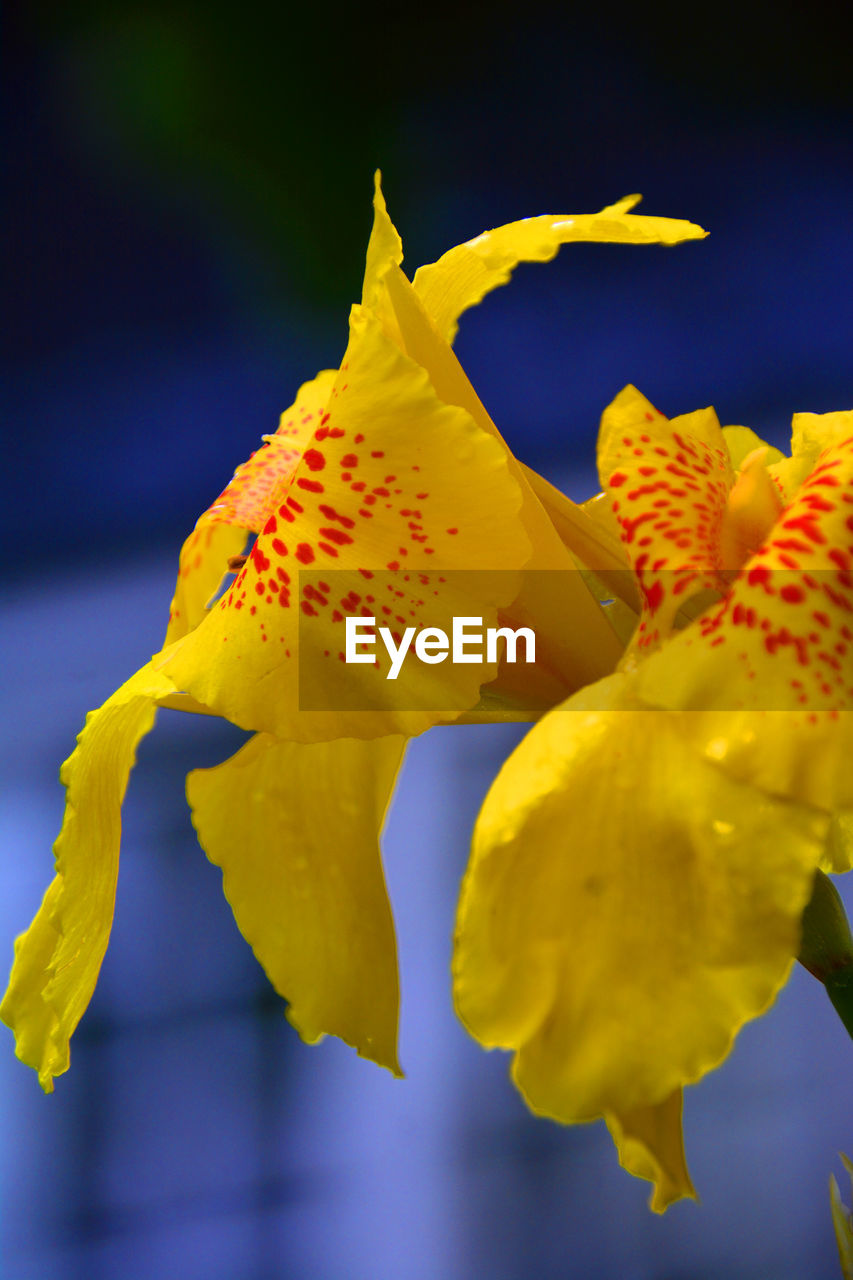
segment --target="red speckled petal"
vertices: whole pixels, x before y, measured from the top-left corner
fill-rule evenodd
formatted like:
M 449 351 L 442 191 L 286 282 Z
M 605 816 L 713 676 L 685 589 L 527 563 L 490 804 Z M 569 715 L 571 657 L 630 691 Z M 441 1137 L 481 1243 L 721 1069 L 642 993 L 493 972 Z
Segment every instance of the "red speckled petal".
M 711 408 L 668 421 L 632 386 L 620 393 L 603 414 L 598 446 L 599 475 L 621 530 L 622 542 L 638 580 L 642 597 L 642 616 L 629 654 L 629 663 L 649 652 L 670 634 L 677 612 L 690 597 L 701 591 L 723 589 L 720 532 L 734 475 L 720 426 Z
M 231 482 L 202 517 L 237 525 L 247 530 L 259 532 L 266 520 L 273 491 L 281 478 L 290 474 L 300 458 L 305 443 L 291 442 L 289 437 L 277 434 L 272 436 L 238 468 Z M 319 416 L 311 416 L 315 425 Z
M 348 352 L 324 417 L 292 475 L 276 491 L 274 511 L 257 541 L 248 564 L 205 622 L 177 648 L 166 669 L 182 690 L 244 727 L 266 730 L 280 736 L 369 736 L 412 729 L 413 721 L 394 710 L 367 723 L 362 712 L 345 723 L 331 714 L 311 726 L 305 716 L 299 721 L 296 659 L 300 616 L 307 621 L 311 652 L 339 663 L 340 629 L 330 630 L 340 603 L 332 594 L 305 595 L 297 578 L 300 569 L 428 571 L 521 568 L 530 557 L 530 542 L 517 516 L 521 501 L 519 486 L 509 473 L 505 450 L 462 409 L 440 402 L 422 368 L 402 354 L 370 312 L 354 307 Z M 480 681 L 490 679 L 488 666 L 453 667 L 452 687 L 461 710 L 477 701 Z M 489 600 L 493 585 L 486 574 L 479 579 L 487 598 L 470 600 L 470 615 L 483 615 L 508 601 L 505 593 Z M 389 688 L 397 708 L 415 705 L 403 677 Z M 437 718 L 427 716 L 413 722 L 422 729 Z M 368 668 L 352 667 L 353 679 Z
M 322 370 L 315 378 L 303 384 L 299 389 L 295 402 L 281 414 L 275 438 L 282 439 L 301 454 L 316 430 L 324 412 L 337 376 L 337 370 Z M 266 500 L 259 508 L 258 523 L 250 526 L 258 532 L 264 521 L 259 517 L 267 506 Z M 287 473 L 285 467 L 272 477 L 273 486 Z M 266 490 L 265 499 L 269 494 L 270 490 Z
M 418 268 L 413 284 L 440 333 L 450 342 L 454 338 L 459 317 L 494 288 L 506 283 L 519 262 L 546 262 L 553 258 L 562 244 L 585 241 L 643 244 L 651 243 L 674 244 L 708 235 L 702 228 L 682 220 L 635 215 L 629 211 L 641 200 L 637 195 L 628 197 L 592 215 L 545 215 L 525 218 L 485 232 L 448 251 L 437 262 Z
M 228 561 L 242 552 L 248 532 L 259 532 L 269 516 L 271 495 L 279 481 L 291 473 L 322 415 L 336 376 L 336 371 L 326 370 L 300 388 L 294 404 L 282 414 L 278 429 L 247 461 L 238 467 L 232 479 L 220 495 L 202 515 L 181 549 L 178 576 L 164 646 L 190 632 L 204 617 L 210 600 L 216 593 L 228 570 Z
M 708 707 L 710 689 L 718 706 L 722 697 L 732 709 L 759 707 L 772 710 L 853 710 L 853 434 L 847 440 L 824 451 L 792 503 L 782 513 L 762 549 L 744 565 L 726 598 L 668 646 L 676 703 L 686 709 Z
M 277 991 L 289 1002 L 288 1018 L 309 1043 L 326 1034 L 337 1035 L 364 1055 L 400 1075 L 396 1052 L 399 997 L 395 937 L 379 851 L 379 834 L 403 753 L 404 739 L 392 736 L 369 742 L 348 740 L 306 745 L 281 742 L 267 735 L 257 735 L 232 758 L 215 768 L 194 771 L 187 779 L 187 795 L 200 841 L 210 860 L 223 869 L 223 887 L 238 925 Z
M 754 779 L 765 788 L 830 809 L 853 806 L 853 771 L 848 763 L 853 755 L 853 435 L 823 451 L 793 502 L 782 513 L 762 549 L 743 567 L 726 598 L 649 659 L 637 673 L 637 690 L 644 703 L 690 710 L 720 709 L 720 717 L 709 727 L 700 717 L 696 730 L 712 745 L 708 749 L 727 768 Z

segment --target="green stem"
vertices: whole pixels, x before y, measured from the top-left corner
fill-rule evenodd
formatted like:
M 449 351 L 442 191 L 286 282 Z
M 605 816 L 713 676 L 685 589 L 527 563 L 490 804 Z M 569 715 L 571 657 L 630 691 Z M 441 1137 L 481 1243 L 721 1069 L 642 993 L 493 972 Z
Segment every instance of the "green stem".
M 853 962 L 844 969 L 829 977 L 825 983 L 827 993 L 849 1035 L 853 1040 Z
M 814 878 L 812 895 L 802 916 L 802 938 L 798 959 L 825 987 L 830 999 L 849 1035 L 853 1038 L 853 938 L 842 901 L 831 880 L 822 871 L 817 871 Z

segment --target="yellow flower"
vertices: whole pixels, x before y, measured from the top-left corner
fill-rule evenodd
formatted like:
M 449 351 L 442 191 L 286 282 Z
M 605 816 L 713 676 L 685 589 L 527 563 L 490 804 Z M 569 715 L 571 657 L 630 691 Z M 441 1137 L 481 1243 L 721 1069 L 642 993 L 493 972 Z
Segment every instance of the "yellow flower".
M 195 826 L 208 857 L 223 869 L 224 889 L 240 928 L 289 1009 L 288 1016 L 307 1041 L 332 1033 L 396 1072 L 398 984 L 394 933 L 377 843 L 406 738 L 442 720 L 518 715 L 511 684 L 497 664 L 452 667 L 424 692 L 409 676 L 378 686 L 375 669 L 340 665 L 334 615 L 360 608 L 373 574 L 398 574 L 394 608 L 430 617 L 477 612 L 487 621 L 535 616 L 548 652 L 533 700 L 547 707 L 614 666 L 622 647 L 578 573 L 568 573 L 565 597 L 552 601 L 536 576 L 519 571 L 575 568 L 546 508 L 552 502 L 580 541 L 596 544 L 591 521 L 513 459 L 449 347 L 462 312 L 508 278 L 518 261 L 548 261 L 562 243 L 579 240 L 673 243 L 705 234 L 692 224 L 633 215 L 633 197 L 591 216 L 531 218 L 487 232 L 418 271 L 412 284 L 401 271 L 402 244 L 387 214 L 378 184 L 361 303 L 352 309 L 348 347 L 339 371 L 326 371 L 302 388 L 276 433 L 241 468 L 185 544 L 164 648 L 90 717 L 60 775 L 67 789 L 65 822 L 55 846 L 56 875 L 30 928 L 16 943 L 14 966 L 0 1015 L 15 1031 L 18 1055 L 36 1070 L 46 1091 L 69 1064 L 69 1040 L 92 994 L 109 937 L 118 869 L 121 804 L 137 746 L 161 706 L 224 716 L 256 734 L 231 760 L 188 776 L 187 792 Z M 332 709 L 300 710 L 301 681 L 333 689 Z M 207 607 L 229 565 L 240 571 L 217 603 Z M 240 567 L 247 532 L 258 534 L 250 558 Z M 359 586 L 339 593 L 342 570 Z
M 654 1209 L 693 1193 L 681 1143 L 681 1090 L 724 1059 L 741 1024 L 766 1010 L 785 981 L 800 945 L 800 923 L 817 869 L 846 871 L 853 860 L 853 413 L 795 416 L 791 460 L 766 447 L 744 427 L 721 430 L 712 409 L 668 421 L 629 386 L 602 416 L 598 466 L 605 496 L 591 504 L 592 519 L 620 530 L 632 587 L 610 580 L 627 599 L 642 601 L 639 623 L 617 673 L 576 694 L 537 723 L 498 775 L 479 817 L 459 912 L 454 966 L 456 1006 L 466 1026 L 484 1045 L 514 1050 L 513 1078 L 533 1110 L 567 1123 L 606 1118 L 626 1169 L 655 1183 Z

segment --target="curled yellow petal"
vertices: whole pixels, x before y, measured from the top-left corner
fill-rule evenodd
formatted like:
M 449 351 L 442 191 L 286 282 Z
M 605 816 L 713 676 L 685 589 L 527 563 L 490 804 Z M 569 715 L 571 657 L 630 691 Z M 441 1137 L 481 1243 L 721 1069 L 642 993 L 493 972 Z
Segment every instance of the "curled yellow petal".
M 592 215 L 545 215 L 527 218 L 487 231 L 448 251 L 437 262 L 418 268 L 413 282 L 439 332 L 449 341 L 453 340 L 460 315 L 470 307 L 478 304 L 487 293 L 508 281 L 519 262 L 545 262 L 551 260 L 563 244 L 580 241 L 642 244 L 647 243 L 673 244 L 707 235 L 702 228 L 683 220 L 651 217 L 630 213 L 641 197 L 631 196 Z
M 337 1035 L 363 1055 L 399 1074 L 397 1053 L 398 979 L 394 932 L 381 863 L 379 835 L 405 745 L 401 737 L 299 745 L 256 734 L 236 755 L 218 767 L 191 772 L 187 780 L 187 794 L 199 840 L 211 861 L 222 868 L 224 891 L 239 927 L 278 992 L 289 1002 L 288 1018 L 308 1042 L 327 1034 Z
M 138 743 L 154 724 L 155 701 L 176 692 L 171 682 L 148 664 L 116 691 L 99 710 L 90 713 L 75 750 L 63 765 L 59 776 L 67 789 L 65 819 L 54 848 L 56 875 L 29 930 L 16 940 L 14 965 L 0 1011 L 0 1017 L 15 1031 L 17 1056 L 38 1072 L 40 1082 L 47 1093 L 53 1089 L 53 1078 L 69 1068 L 69 1040 L 92 995 L 109 938 L 112 923 L 121 833 L 121 805 Z

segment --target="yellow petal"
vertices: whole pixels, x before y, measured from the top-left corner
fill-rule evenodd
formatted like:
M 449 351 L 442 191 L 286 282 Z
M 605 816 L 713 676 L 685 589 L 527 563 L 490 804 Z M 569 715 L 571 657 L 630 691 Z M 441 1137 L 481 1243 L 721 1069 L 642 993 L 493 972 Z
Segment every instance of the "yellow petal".
M 138 743 L 153 725 L 156 699 L 175 693 L 173 684 L 147 664 L 128 681 L 97 711 L 90 713 L 73 754 L 63 765 L 59 775 L 67 790 L 64 824 L 54 847 L 56 875 L 29 930 L 16 940 L 15 960 L 0 1016 L 15 1031 L 18 1056 L 38 1072 L 41 1085 L 48 1093 L 53 1087 L 53 1077 L 67 1070 L 69 1063 L 69 1040 L 92 995 L 109 937 L 113 916 L 121 827 L 121 805 Z
M 522 470 L 563 542 L 585 569 L 594 573 L 596 579 L 605 589 L 605 595 L 623 602 L 631 613 L 640 614 L 641 597 L 608 495 L 600 493 L 580 505 L 574 503 L 537 473 L 522 464 Z
M 654 1212 L 661 1213 L 672 1203 L 684 1197 L 697 1198 L 689 1175 L 684 1152 L 681 1121 L 682 1109 L 682 1089 L 677 1089 L 661 1103 L 620 1115 L 608 1115 L 607 1124 L 617 1148 L 621 1165 L 633 1175 L 651 1181 L 655 1189 L 649 1204 Z
M 610 497 L 626 552 L 635 573 L 642 598 L 641 621 L 625 662 L 628 667 L 657 647 L 670 634 L 677 614 L 687 600 L 698 592 L 721 589 L 720 533 L 734 474 L 719 423 L 712 409 L 702 410 L 668 421 L 631 385 L 623 390 L 603 413 L 598 443 L 598 466 L 602 488 Z
M 546 215 L 526 218 L 488 231 L 448 251 L 437 262 L 418 268 L 413 283 L 438 330 L 449 341 L 453 341 L 460 315 L 470 307 L 478 304 L 487 293 L 508 281 L 519 261 L 546 262 L 553 258 L 562 244 L 578 241 L 675 244 L 685 240 L 703 238 L 707 233 L 694 224 L 681 220 L 636 215 L 628 212 L 641 198 L 633 195 L 592 215 Z
M 720 561 L 727 576 L 739 570 L 761 547 L 782 513 L 784 503 L 778 486 L 774 482 L 767 465 L 768 449 L 760 447 L 742 459 L 738 477 L 730 492 L 719 533 Z
M 344 720 L 329 716 L 311 723 L 299 715 L 296 660 L 303 646 L 337 676 L 343 627 L 332 616 L 343 612 L 333 571 L 428 572 L 519 569 L 528 562 L 532 546 L 518 517 L 522 494 L 509 471 L 505 450 L 462 409 L 440 401 L 422 368 L 401 353 L 370 313 L 354 307 L 349 348 L 322 423 L 289 480 L 276 492 L 277 510 L 265 526 L 243 571 L 202 625 L 180 642 L 164 668 L 181 690 L 240 725 L 286 737 L 380 736 L 385 733 L 420 731 L 441 716 L 425 714 L 413 720 L 405 708 L 421 706 L 413 676 L 386 683 L 390 709 L 366 723 L 363 711 Z M 449 679 L 451 700 L 460 712 L 477 702 L 480 683 L 494 675 L 485 667 L 456 665 Z M 504 587 L 482 572 L 478 579 L 482 600 L 471 600 L 470 614 L 485 616 L 508 601 Z M 312 568 L 330 592 L 299 582 L 299 570 Z M 417 581 L 405 585 L 409 610 L 420 608 Z M 369 668 L 350 667 L 352 678 Z
M 212 521 L 203 516 L 182 545 L 175 591 L 170 606 L 167 630 L 164 639 L 164 647 L 193 630 L 206 615 L 208 604 L 216 594 L 228 571 L 229 561 L 241 554 L 246 543 L 246 530 L 237 525 Z
M 515 1049 L 513 1076 L 532 1109 L 566 1123 L 603 1115 L 625 1116 L 662 1102 L 679 1087 L 700 1077 L 724 1058 L 740 1025 L 765 1010 L 786 978 L 799 943 L 800 919 L 826 839 L 828 816 L 764 795 L 727 777 L 691 748 L 682 717 L 648 712 L 557 710 L 542 718 L 499 773 L 479 817 L 460 905 L 454 966 L 456 1006 L 466 1026 L 484 1045 Z
M 766 465 L 770 466 L 787 460 L 781 451 L 767 444 L 750 428 L 734 425 L 722 427 L 723 435 L 732 465 L 736 470 L 740 470 L 743 461 L 758 450 L 764 451 L 764 458 Z
M 294 404 L 282 414 L 278 429 L 236 472 L 226 488 L 202 515 L 181 549 L 178 575 L 164 646 L 193 630 L 206 614 L 208 603 L 216 593 L 229 569 L 229 560 L 242 552 L 248 531 L 259 533 L 271 513 L 271 497 L 279 481 L 292 472 L 323 413 L 334 383 L 335 371 L 325 370 L 300 388 Z
M 384 279 L 390 268 L 399 266 L 403 259 L 403 252 L 401 239 L 389 216 L 381 187 L 381 173 L 377 170 L 374 181 L 374 220 L 368 244 L 362 294 L 362 305 L 384 319 L 389 318 L 385 293 Z
M 404 748 L 402 737 L 388 737 L 369 742 L 343 740 L 306 746 L 283 742 L 260 734 L 219 767 L 194 771 L 187 779 L 187 794 L 199 839 L 210 860 L 223 869 L 223 887 L 238 925 L 277 991 L 289 1002 L 288 1018 L 309 1043 L 326 1034 L 338 1035 L 360 1053 L 399 1074 L 397 1051 L 398 986 L 395 939 L 379 850 L 379 835 Z
M 385 281 L 399 339 L 406 353 L 425 369 L 438 396 L 445 403 L 465 409 L 474 421 L 501 445 L 510 473 L 521 489 L 522 503 L 518 517 L 532 545 L 527 567 L 520 595 L 511 609 L 514 625 L 534 625 L 537 637 L 537 670 L 532 674 L 519 667 L 511 675 L 521 682 L 529 673 L 539 678 L 548 673 L 540 691 L 550 707 L 578 688 L 613 670 L 623 647 L 581 575 L 573 553 L 594 555 L 601 548 L 595 538 L 588 540 L 562 538 L 563 527 L 587 530 L 583 512 L 534 472 L 516 461 L 479 399 L 451 347 L 437 332 L 412 286 L 396 266 L 388 270 Z M 559 571 L 548 587 L 540 571 Z M 528 705 L 534 692 L 527 690 Z
M 853 811 L 839 811 L 833 815 L 825 858 L 821 864 L 821 870 L 839 874 L 853 869 Z
M 792 436 L 791 457 L 782 459 L 770 467 L 771 474 L 779 485 L 786 500 L 791 500 L 812 471 L 819 456 L 825 449 L 838 444 L 853 434 L 853 411 L 837 411 L 824 414 L 804 413 L 794 414 L 792 421 Z

